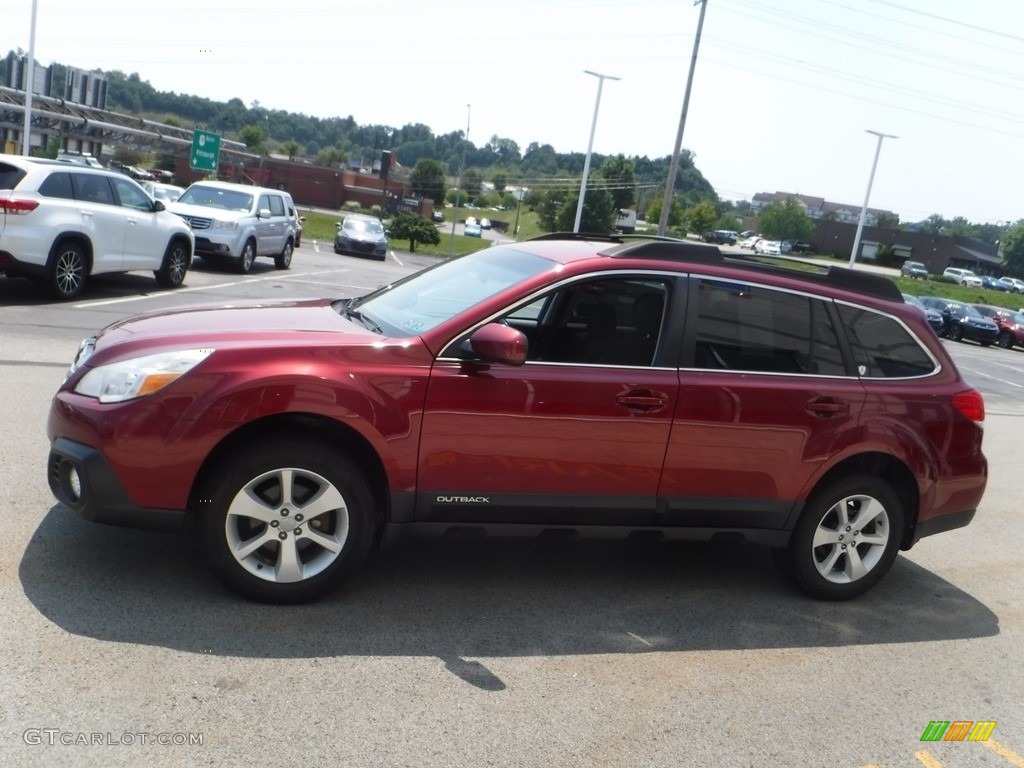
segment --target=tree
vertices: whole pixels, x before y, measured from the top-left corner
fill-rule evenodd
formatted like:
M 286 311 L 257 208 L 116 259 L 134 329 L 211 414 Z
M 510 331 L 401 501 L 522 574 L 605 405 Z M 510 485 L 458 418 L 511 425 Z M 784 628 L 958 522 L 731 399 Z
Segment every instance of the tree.
M 1024 218 L 1007 229 L 1001 242 L 1002 261 L 1010 272 L 1019 275 L 1024 274 Z
M 718 217 L 717 212 L 713 203 L 709 201 L 703 201 L 686 209 L 683 217 L 690 232 L 701 233 L 713 228 L 714 224 Z
M 317 164 L 328 168 L 337 166 L 348 161 L 345 153 L 334 147 L 330 147 L 320 150 L 317 154 Z
M 613 198 L 615 209 L 632 209 L 636 200 L 635 181 L 635 167 L 634 162 L 620 154 L 613 157 L 609 157 L 604 160 L 597 171 L 597 176 L 604 179 Z
M 469 198 L 474 198 L 480 195 L 481 192 L 483 179 L 480 171 L 474 168 L 467 168 L 462 175 L 461 187 L 465 195 Z
M 241 128 L 239 132 L 239 138 L 245 144 L 248 149 L 258 153 L 264 153 L 264 147 L 263 143 L 264 135 L 263 129 L 259 126 L 250 124 Z
M 605 189 L 587 189 L 580 224 L 579 231 L 600 234 L 605 234 L 612 231 L 617 217 L 617 212 L 612 195 Z M 567 195 L 558 211 L 556 219 L 556 226 L 559 231 L 571 232 L 574 228 L 579 198 L 578 190 Z
M 674 228 L 680 226 L 683 222 L 684 216 L 684 212 L 677 197 L 673 196 L 671 200 L 670 209 L 668 219 L 668 226 Z M 646 215 L 647 222 L 659 222 L 663 205 L 663 195 L 659 194 L 653 200 L 647 210 Z
M 797 201 L 791 197 L 780 203 L 773 203 L 763 208 L 758 217 L 758 230 L 764 234 L 779 240 L 786 239 L 802 240 L 807 238 L 814 229 L 814 224 Z
M 742 229 L 742 224 L 735 216 L 728 214 L 723 214 L 718 219 L 714 226 L 715 229 L 737 232 Z
M 495 191 L 499 193 L 504 192 L 508 182 L 508 175 L 504 170 L 498 169 L 492 175 L 492 181 Z
M 411 187 L 413 194 L 433 200 L 436 205 L 443 205 L 446 193 L 445 176 L 444 169 L 440 161 L 424 158 L 417 162 L 410 176 Z
M 408 212 L 400 212 L 389 221 L 389 229 L 391 237 L 400 240 L 409 240 L 409 252 L 415 252 L 415 243 L 422 243 L 430 245 L 440 244 L 440 235 L 436 227 L 432 222 L 416 213 Z
M 280 145 L 282 150 L 288 156 L 289 160 L 293 160 L 298 155 L 300 147 L 297 141 L 289 140 Z

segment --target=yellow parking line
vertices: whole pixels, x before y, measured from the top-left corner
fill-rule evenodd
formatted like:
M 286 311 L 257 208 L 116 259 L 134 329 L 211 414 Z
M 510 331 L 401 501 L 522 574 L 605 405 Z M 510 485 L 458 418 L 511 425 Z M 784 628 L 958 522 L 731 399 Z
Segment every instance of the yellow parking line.
M 943 768 L 942 763 L 927 751 L 922 750 L 915 753 L 914 756 L 927 768 Z
M 992 739 L 989 739 L 981 743 L 991 750 L 1018 768 L 1024 768 L 1024 758 L 1005 747 Z

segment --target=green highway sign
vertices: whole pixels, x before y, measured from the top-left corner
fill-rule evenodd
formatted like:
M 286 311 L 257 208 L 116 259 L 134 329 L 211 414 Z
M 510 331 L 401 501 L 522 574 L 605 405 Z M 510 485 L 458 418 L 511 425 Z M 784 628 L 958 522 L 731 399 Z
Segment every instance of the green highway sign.
M 194 170 L 216 172 L 219 163 L 220 141 L 220 136 L 214 133 L 198 130 L 193 131 L 193 137 L 190 155 L 190 168 Z

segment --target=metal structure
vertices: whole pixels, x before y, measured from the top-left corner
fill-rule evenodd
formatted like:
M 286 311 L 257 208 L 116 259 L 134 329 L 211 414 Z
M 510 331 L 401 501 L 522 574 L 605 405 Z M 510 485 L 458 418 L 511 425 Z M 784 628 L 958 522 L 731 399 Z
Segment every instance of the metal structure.
M 41 95 L 33 93 L 31 108 L 31 134 L 43 137 L 38 147 L 45 147 L 52 136 L 59 137 L 61 148 L 66 148 L 70 140 L 89 147 L 98 156 L 101 145 L 110 144 L 137 149 L 186 155 L 192 145 L 193 129 L 175 126 Z M 22 123 L 26 114 L 26 91 L 0 86 L 0 136 L 5 144 L 12 139 L 12 132 L 21 141 L 23 134 Z M 259 160 L 260 156 L 250 152 L 244 143 L 221 139 L 221 152 L 242 159 Z

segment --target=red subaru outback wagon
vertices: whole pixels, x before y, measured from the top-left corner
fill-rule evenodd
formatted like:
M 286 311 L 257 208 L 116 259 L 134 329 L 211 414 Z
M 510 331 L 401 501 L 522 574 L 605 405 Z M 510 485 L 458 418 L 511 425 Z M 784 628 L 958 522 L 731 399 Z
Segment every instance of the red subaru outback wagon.
M 885 278 L 839 268 L 808 272 L 723 255 L 716 247 L 678 241 L 631 241 L 562 235 L 491 248 L 431 268 L 358 298 L 291 301 L 180 309 L 117 322 L 84 342 L 50 409 L 48 482 L 59 501 L 88 520 L 131 526 L 195 530 L 213 570 L 230 588 L 251 599 L 281 603 L 314 600 L 338 586 L 380 541 L 400 533 L 439 534 L 468 530 L 497 535 L 538 535 L 552 530 L 604 537 L 643 532 L 685 540 L 737 535 L 775 549 L 781 565 L 805 592 L 823 599 L 849 599 L 879 582 L 898 554 L 923 537 L 969 524 L 982 497 L 988 473 L 982 449 L 983 399 L 962 377 L 919 311 Z

